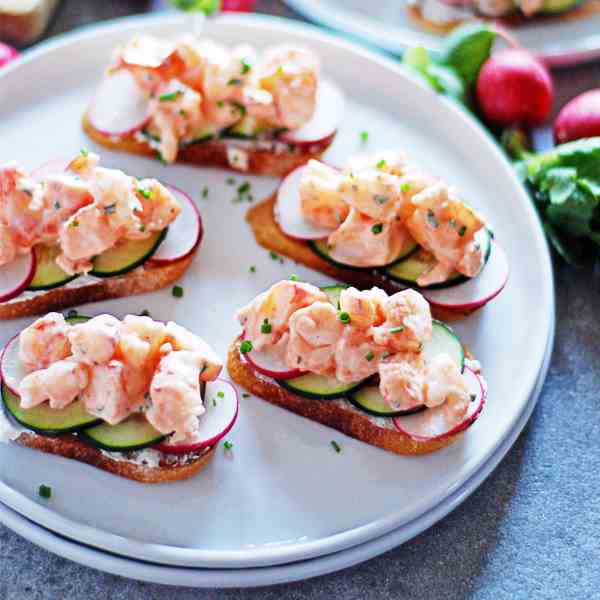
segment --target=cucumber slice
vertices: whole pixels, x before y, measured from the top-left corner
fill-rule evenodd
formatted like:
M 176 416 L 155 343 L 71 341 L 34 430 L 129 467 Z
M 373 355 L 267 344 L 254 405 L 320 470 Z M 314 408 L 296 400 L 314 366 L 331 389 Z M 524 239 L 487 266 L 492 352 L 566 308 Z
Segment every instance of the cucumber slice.
M 423 357 L 426 363 L 430 361 L 436 356 L 443 353 L 449 355 L 455 362 L 460 371 L 463 372 L 464 368 L 464 359 L 465 361 L 464 349 L 453 329 L 444 323 L 434 319 L 431 338 L 423 344 L 423 350 L 422 348 Z
M 20 398 L 9 390 L 3 382 L 1 389 L 2 400 L 9 414 L 24 427 L 42 435 L 58 435 L 81 431 L 102 421 L 87 412 L 82 402 L 76 401 L 64 409 L 59 410 L 53 409 L 46 403 L 30 409 L 21 409 L 20 404 Z
M 143 415 L 139 414 L 130 417 L 118 425 L 111 425 L 104 423 L 80 433 L 82 440 L 87 442 L 94 446 L 107 451 L 128 451 L 139 450 L 153 446 L 165 440 L 168 437 L 159 432 L 147 421 Z
M 419 288 L 416 282 L 419 277 L 434 267 L 436 261 L 432 255 L 423 249 L 419 249 L 419 251 L 381 270 L 385 276 L 392 280 L 412 287 Z M 455 271 L 446 281 L 439 283 L 427 286 L 421 289 L 438 289 L 453 286 L 469 280 L 469 278 Z M 479 236 L 482 245 L 484 249 L 484 269 L 491 253 L 491 234 L 487 229 L 483 229 Z
M 386 268 L 384 267 L 358 267 L 345 264 L 335 260 L 331 257 L 326 238 L 320 240 L 309 240 L 308 243 L 311 249 L 319 256 L 325 260 L 338 267 L 344 269 L 359 271 L 372 271 L 376 268 Z M 420 246 L 413 240 L 410 240 L 401 250 L 399 254 L 389 265 L 393 265 L 416 252 Z
M 35 246 L 34 250 L 36 257 L 36 270 L 33 278 L 27 289 L 31 291 L 36 291 L 49 290 L 66 284 L 77 278 L 79 274 L 70 275 L 61 269 L 56 262 L 56 258 L 60 253 L 60 247 L 57 245 L 50 246 L 42 244 Z
M 334 378 L 312 373 L 308 373 L 295 378 L 284 380 L 278 380 L 278 384 L 285 389 L 293 393 L 307 398 L 323 400 L 327 400 L 346 397 L 346 395 L 362 386 L 364 381 L 349 383 L 343 383 Z
M 340 306 L 340 297 L 343 290 L 348 288 L 348 285 L 340 284 L 336 284 L 334 285 L 326 286 L 319 288 L 326 293 L 330 302 L 339 310 Z
M 257 120 L 253 117 L 247 115 L 235 124 L 221 132 L 221 137 L 225 138 L 242 139 L 256 139 L 259 134 L 263 132 L 265 128 L 261 126 Z
M 385 417 L 390 417 L 403 416 L 416 413 L 425 410 L 426 406 L 420 406 L 407 410 L 395 410 L 389 407 L 380 392 L 377 386 L 369 385 L 363 387 L 349 395 L 348 400 L 356 407 L 364 412 L 374 416 Z
M 424 344 L 422 352 L 425 362 L 431 361 L 435 356 L 443 353 L 449 355 L 456 363 L 462 373 L 464 369 L 464 350 L 462 345 L 453 330 L 445 324 L 433 319 L 433 326 L 432 337 Z M 367 413 L 375 416 L 386 417 L 404 416 L 417 413 L 426 409 L 425 405 L 406 410 L 395 410 L 389 407 L 376 385 L 367 385 L 349 394 L 348 399 L 354 406 Z
M 93 268 L 89 274 L 98 277 L 107 277 L 119 275 L 126 273 L 138 267 L 148 260 L 156 251 L 164 239 L 168 228 L 166 228 L 161 231 L 154 234 L 147 238 L 138 240 L 127 240 L 119 244 L 97 256 L 93 262 Z

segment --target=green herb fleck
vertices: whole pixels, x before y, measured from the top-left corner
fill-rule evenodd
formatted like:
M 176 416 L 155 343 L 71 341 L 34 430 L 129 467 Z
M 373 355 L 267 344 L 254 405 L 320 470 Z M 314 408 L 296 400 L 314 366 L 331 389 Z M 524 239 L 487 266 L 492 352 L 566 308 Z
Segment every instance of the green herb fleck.
M 88 148 L 82 147 L 80 150 L 81 155 L 85 157 L 87 157 L 89 153 L 87 149 Z
M 405 192 L 410 190 L 412 186 L 411 185 L 409 182 L 405 182 L 400 185 L 400 187 L 401 191 Z
M 159 96 L 159 100 L 160 102 L 164 102 L 173 101 L 177 99 L 182 92 L 180 90 L 176 90 L 176 91 L 169 93 L 164 94 Z
M 371 229 L 372 233 L 376 235 L 381 233 L 383 230 L 383 224 L 381 223 L 377 223 L 373 225 Z
M 225 104 L 223 100 L 219 100 L 218 102 L 217 100 L 217 104 L 216 102 L 218 108 L 223 108 Z
M 381 205 L 385 204 L 388 200 L 389 198 L 386 196 L 380 195 L 376 195 L 374 196 L 374 200 L 377 204 Z
M 184 291 L 182 287 L 178 285 L 177 285 L 172 288 L 172 294 L 174 297 L 179 298 L 183 297 L 184 293 Z
M 224 447 L 226 451 L 228 451 L 232 450 L 234 444 L 226 440 L 224 443 Z
M 366 354 L 365 359 L 370 362 L 371 361 L 374 359 L 374 353 L 371 351 L 370 351 Z
M 466 226 L 463 225 L 460 229 L 458 233 L 459 233 L 459 236 L 463 237 L 465 234 L 467 230 Z
M 209 188 L 206 186 L 205 186 L 202 191 L 202 198 L 207 198 L 209 193 Z
M 389 357 L 392 354 L 388 351 L 384 351 L 381 356 L 382 360 L 383 360 Z
M 404 326 L 399 326 L 390 329 L 390 333 L 394 334 L 398 333 L 402 333 L 405 329 Z
M 334 440 L 333 440 L 330 442 L 332 447 L 335 451 L 337 453 L 341 453 L 341 448 L 339 444 Z
M 234 185 L 235 183 L 235 179 L 232 177 L 228 177 L 226 180 L 227 185 Z
M 147 309 L 143 309 L 139 314 L 139 316 L 145 316 L 150 317 L 151 315 L 150 311 Z
M 242 354 L 246 354 L 252 350 L 252 342 L 249 340 L 243 340 L 240 346 L 240 351 Z
M 137 187 L 137 192 L 146 199 L 150 199 L 151 198 L 153 193 L 152 190 L 145 189 L 141 187 Z
M 471 401 L 474 402 L 476 400 L 477 396 L 476 394 L 470 394 Z
M 217 397 L 222 398 L 226 397 L 225 396 L 225 395 L 223 391 L 219 391 L 218 393 L 217 391 Z
M 141 223 L 143 224 L 140 224 L 139 229 L 140 232 L 144 232 L 146 228 L 145 224 Z
M 39 486 L 38 491 L 39 496 L 44 499 L 50 499 L 52 495 L 52 488 L 49 486 L 43 484 Z
M 67 319 L 71 318 L 76 318 L 78 315 L 78 311 L 74 309 L 72 309 L 67 312 Z
M 298 277 L 297 275 L 293 274 L 289 277 L 290 281 L 297 282 L 299 278 Z
M 242 397 L 245 398 L 249 398 L 252 396 L 248 393 L 244 393 L 246 392 L 242 393 Z
M 59 210 L 61 207 L 61 205 L 59 201 L 56 201 L 54 204 L 54 206 L 55 210 Z
M 213 407 L 216 407 L 217 405 L 216 399 L 214 397 L 212 400 Z
M 270 334 L 272 331 L 272 325 L 268 322 L 268 318 L 265 318 L 262 324 L 261 325 L 261 333 L 264 334 Z
M 238 194 L 242 195 L 247 193 L 251 190 L 251 185 L 249 181 L 247 181 L 243 183 L 237 188 Z
M 369 139 L 369 133 L 366 131 L 361 131 L 359 135 L 360 136 L 360 140 L 362 143 L 366 143 Z
M 113 204 L 105 206 L 104 209 L 105 214 L 110 215 L 114 214 L 116 211 L 116 203 L 113 203 Z
M 385 168 L 386 164 L 387 164 L 385 160 L 383 159 L 382 159 L 378 161 L 376 165 L 377 169 L 381 169 Z
M 233 78 L 228 81 L 227 85 L 232 86 L 237 86 L 241 85 L 242 81 L 240 78 Z
M 242 68 L 241 69 L 241 74 L 244 75 L 248 73 L 251 69 L 251 65 L 246 58 L 242 58 L 241 61 Z
M 77 219 L 73 219 L 71 222 L 70 226 L 75 228 L 79 226 L 79 221 Z
M 241 103 L 237 101 L 233 101 L 232 104 L 232 106 L 240 112 L 242 116 L 246 114 L 246 107 Z
M 344 311 L 345 312 L 340 312 L 338 316 L 339 320 L 344 324 L 349 324 L 351 319 L 349 313 Z
M 256 266 L 253 265 L 249 267 L 249 272 L 252 273 L 256 273 Z

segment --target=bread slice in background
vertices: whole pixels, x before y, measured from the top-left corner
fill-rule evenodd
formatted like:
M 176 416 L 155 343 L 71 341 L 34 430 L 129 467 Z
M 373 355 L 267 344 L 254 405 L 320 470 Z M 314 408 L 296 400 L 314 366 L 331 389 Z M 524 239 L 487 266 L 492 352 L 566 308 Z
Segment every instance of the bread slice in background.
M 37 40 L 44 32 L 60 0 L 0 0 L 0 40 L 20 45 L 28 44 Z

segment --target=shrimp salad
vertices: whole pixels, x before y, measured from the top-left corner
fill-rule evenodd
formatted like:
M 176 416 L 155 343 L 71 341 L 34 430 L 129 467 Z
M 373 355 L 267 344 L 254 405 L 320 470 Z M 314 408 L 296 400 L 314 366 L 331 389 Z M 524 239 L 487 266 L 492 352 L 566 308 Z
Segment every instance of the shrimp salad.
M 78 402 L 86 414 L 110 426 L 122 424 L 132 417 L 146 421 L 158 437 L 170 436 L 169 444 L 193 444 L 197 439 L 206 409 L 202 394 L 202 385 L 216 380 L 222 368 L 221 360 L 201 338 L 173 322 L 165 324 L 146 316 L 127 315 L 122 321 L 107 313 L 71 324 L 59 313 L 49 313 L 22 331 L 18 338 L 18 358 L 25 374 L 15 385 L 21 409 L 27 412 L 43 405 L 56 412 L 64 411 Z
M 267 49 L 259 55 L 251 45 L 243 44 L 230 48 L 209 40 L 187 35 L 172 42 L 140 34 L 115 51 L 105 79 L 125 70 L 133 76 L 139 94 L 148 104 L 148 115 L 143 128 L 137 134 L 159 152 L 162 159 L 169 163 L 174 162 L 181 147 L 219 136 L 245 138 L 273 138 L 285 131 L 298 129 L 309 121 L 315 111 L 319 78 L 319 62 L 310 50 L 293 46 L 275 46 Z
M 301 214 L 308 223 L 320 231 L 328 231 L 325 251 L 329 258 L 343 266 L 365 268 L 384 267 L 392 264 L 419 249 L 421 259 L 429 265 L 416 279 L 416 285 L 424 287 L 445 282 L 458 274 L 471 278 L 479 274 L 487 259 L 487 227 L 482 217 L 460 199 L 455 190 L 440 180 L 424 172 L 413 164 L 400 152 L 391 151 L 353 158 L 340 170 L 312 159 L 304 169 L 298 188 Z
M 341 388 L 346 384 L 363 384 L 368 381 L 375 382 L 384 407 L 381 414 L 399 415 L 427 409 L 438 409 L 449 429 L 463 421 L 473 399 L 470 387 L 463 371 L 464 356 L 461 345 L 449 328 L 445 329 L 458 349 L 458 362 L 452 344 L 433 348 L 434 327 L 446 327 L 432 319 L 429 303 L 415 290 L 405 290 L 390 296 L 378 288 L 360 291 L 352 287 L 341 288 L 335 300 L 326 293 L 327 289 L 295 281 L 281 281 L 254 299 L 236 314 L 244 330 L 240 350 L 250 364 L 256 366 L 261 356 L 270 355 L 270 364 L 281 364 L 282 384 L 288 390 L 295 380 L 291 375 L 301 378 L 307 373 L 319 375 Z

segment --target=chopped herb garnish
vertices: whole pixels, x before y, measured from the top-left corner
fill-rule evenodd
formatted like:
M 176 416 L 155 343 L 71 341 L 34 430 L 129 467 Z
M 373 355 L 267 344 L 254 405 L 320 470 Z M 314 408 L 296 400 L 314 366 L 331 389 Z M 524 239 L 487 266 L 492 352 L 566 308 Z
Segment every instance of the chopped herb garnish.
M 174 297 L 179 298 L 183 297 L 184 293 L 184 291 L 182 287 L 178 285 L 177 285 L 172 288 L 172 294 Z
M 209 189 L 207 186 L 205 186 L 202 191 L 202 198 L 206 198 L 208 197 Z
M 105 206 L 104 209 L 105 214 L 110 215 L 114 214 L 116 211 L 116 203 L 113 203 L 113 204 Z
M 212 401 L 213 407 L 216 407 L 217 405 L 216 399 L 213 398 Z
M 386 164 L 387 164 L 385 160 L 383 159 L 382 159 L 378 161 L 376 165 L 377 169 L 381 169 L 385 168 Z
M 187 113 L 184 109 L 180 109 L 179 111 L 179 115 L 185 118 L 186 116 L 187 118 Z
M 411 189 L 411 184 L 407 182 L 405 182 L 400 185 L 400 187 L 401 191 L 405 192 Z
M 137 192 L 146 199 L 150 199 L 151 198 L 153 193 L 152 190 L 141 188 L 143 187 L 137 187 Z
M 341 452 L 341 448 L 338 443 L 334 440 L 333 440 L 330 442 L 332 447 L 335 451 L 336 453 L 340 453 Z
M 270 250 L 269 255 L 272 260 L 279 260 L 280 258 L 278 254 L 273 251 L 271 251 Z
M 344 324 L 349 324 L 351 319 L 349 313 L 344 311 L 345 312 L 340 312 L 338 316 L 339 320 Z
M 244 58 L 242 59 L 241 60 L 241 66 L 242 64 L 241 73 L 242 75 L 247 74 L 251 69 L 251 64 L 246 60 L 248 59 Z
M 219 391 L 218 393 L 217 391 L 217 397 L 222 398 L 226 397 L 225 396 L 225 395 L 223 391 Z
M 245 398 L 249 398 L 251 395 L 248 393 L 242 393 L 242 397 Z
M 172 101 L 176 100 L 181 93 L 182 93 L 180 90 L 176 90 L 176 91 L 169 93 L 164 94 L 159 96 L 159 101 L 162 102 Z
M 224 447 L 226 451 L 230 451 L 233 447 L 233 443 L 230 442 L 226 440 L 224 443 Z
M 89 153 L 87 149 L 88 148 L 82 147 L 80 150 L 81 155 L 85 157 L 87 157 Z
M 388 351 L 384 351 L 381 356 L 382 360 L 383 360 L 389 357 L 392 354 Z
M 246 107 L 241 103 L 237 101 L 233 101 L 232 104 L 233 107 L 238 110 L 241 114 L 241 115 L 245 115 L 246 113 Z
M 146 228 L 145 224 L 141 223 L 143 224 L 140 224 L 139 229 L 140 232 L 144 232 Z
M 456 220 L 454 218 L 450 218 L 449 222 L 451 226 L 451 227 L 456 228 L 457 224 Z
M 242 81 L 241 79 L 237 78 L 233 78 L 228 81 L 227 85 L 233 86 L 237 86 L 241 85 Z
M 359 135 L 360 135 L 360 140 L 362 143 L 366 143 L 368 141 L 369 137 L 369 133 L 366 131 L 361 131 Z
M 150 317 L 151 315 L 150 311 L 147 309 L 145 309 L 140 312 L 139 316 L 145 316 Z
M 67 312 L 67 318 L 74 318 L 78 316 L 78 311 L 74 309 L 72 309 Z
M 296 282 L 299 279 L 297 275 L 293 274 L 290 277 L 290 281 Z
M 381 233 L 383 230 L 383 224 L 381 223 L 377 223 L 373 225 L 371 229 L 372 233 L 376 235 Z
M 466 226 L 463 225 L 460 229 L 458 233 L 459 233 L 459 236 L 463 237 L 465 234 L 467 229 Z
M 247 181 L 243 183 L 237 188 L 238 194 L 242 195 L 247 193 L 251 190 L 251 185 L 249 181 Z
M 252 273 L 256 273 L 256 266 L 253 265 L 249 267 L 249 272 Z
M 394 334 L 398 333 L 402 333 L 405 329 L 404 326 L 400 326 L 390 329 L 390 333 Z
M 249 340 L 243 340 L 240 346 L 240 351 L 242 354 L 246 354 L 252 350 L 252 342 Z
M 470 397 L 472 402 L 476 400 L 477 396 L 476 394 L 470 394 Z
M 219 100 L 218 102 L 217 100 L 217 104 L 216 102 L 218 108 L 223 108 L 225 104 L 223 100 Z
M 61 207 L 61 205 L 59 201 L 56 201 L 54 204 L 54 206 L 55 210 L 59 210 Z
M 70 226 L 73 227 L 78 227 L 79 225 L 79 221 L 77 219 L 73 219 L 71 222 Z
M 365 359 L 370 362 L 371 361 L 374 359 L 374 353 L 371 351 L 370 351 L 366 354 Z
M 272 331 L 272 326 L 269 322 L 267 317 L 266 317 L 261 325 L 261 333 L 264 334 L 270 334 Z
M 387 196 L 379 195 L 375 195 L 374 197 L 374 201 L 378 204 L 382 205 L 386 203 L 389 199 Z
M 235 179 L 232 177 L 228 177 L 226 180 L 227 185 L 234 185 L 235 183 Z
M 52 488 L 49 486 L 43 484 L 39 486 L 38 491 L 39 496 L 44 499 L 50 499 L 52 495 Z

